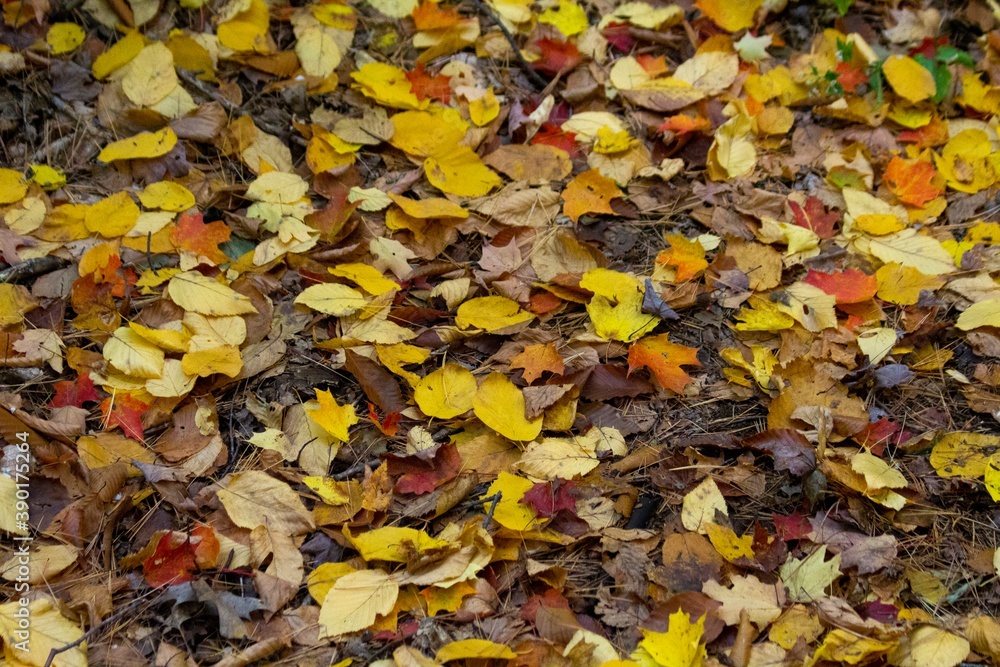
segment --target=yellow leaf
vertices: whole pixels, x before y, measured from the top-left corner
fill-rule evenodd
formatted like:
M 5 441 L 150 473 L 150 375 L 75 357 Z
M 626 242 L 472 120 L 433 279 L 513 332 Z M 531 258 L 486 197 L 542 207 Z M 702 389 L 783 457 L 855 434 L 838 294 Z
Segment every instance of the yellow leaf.
M 826 595 L 826 591 L 830 584 L 840 576 L 840 554 L 835 555 L 830 561 L 825 561 L 826 551 L 826 545 L 822 545 L 803 559 L 797 559 L 789 555 L 779 570 L 779 576 L 787 588 L 790 599 L 797 602 L 810 603 Z
M 560 0 L 559 4 L 549 8 L 537 17 L 539 22 L 555 26 L 565 37 L 572 37 L 585 31 L 589 26 L 589 21 L 585 10 L 572 0 Z
M 368 4 L 381 13 L 389 17 L 399 19 L 410 16 L 419 3 L 418 0 L 374 0 Z
M 319 616 L 320 634 L 321 638 L 335 638 L 342 635 L 363 630 L 371 626 L 379 615 L 388 614 L 394 607 L 399 594 L 399 585 L 392 576 L 378 569 L 353 572 L 338 578 L 323 600 Z
M 32 600 L 23 610 L 30 622 L 30 639 L 26 641 L 20 631 L 24 631 L 19 613 L 22 608 L 18 598 L 0 606 L 0 633 L 5 649 L 6 657 L 14 659 L 9 664 L 18 666 L 25 665 L 40 667 L 46 664 L 53 650 L 63 648 L 82 638 L 83 632 L 80 627 L 63 616 L 48 597 L 43 596 Z M 83 642 L 57 655 L 51 663 L 52 667 L 87 667 L 87 642 Z M 26 650 L 19 650 L 22 645 Z
M 321 564 L 307 576 L 306 584 L 310 595 L 316 603 L 321 603 L 338 579 L 358 570 L 346 562 L 326 562 Z
M 886 327 L 879 327 L 861 332 L 858 336 L 857 342 L 860 349 L 868 358 L 869 364 L 876 365 L 890 353 L 895 346 L 897 339 L 897 334 L 894 329 Z
M 751 124 L 746 116 L 738 115 L 716 130 L 713 143 L 709 150 L 706 167 L 711 180 L 724 181 L 750 174 L 756 166 L 756 149 L 749 135 Z
M 298 32 L 295 50 L 304 71 L 307 75 L 325 79 L 333 73 L 342 60 L 343 54 L 337 43 L 324 27 L 317 25 L 311 25 Z
M 367 302 L 366 297 L 360 292 L 348 286 L 335 283 L 323 283 L 307 287 L 296 298 L 294 303 L 304 305 L 318 312 L 339 317 L 352 314 L 364 307 Z
M 18 483 L 9 475 L 0 473 L 0 530 L 17 535 L 27 535 L 29 530 L 26 504 L 19 508 L 18 501 Z
M 327 270 L 334 276 L 345 278 L 354 282 L 370 294 L 377 296 L 399 289 L 399 284 L 394 281 L 384 277 L 381 271 L 370 265 L 359 263 L 342 264 Z
M 426 158 L 424 162 L 424 169 L 429 182 L 435 187 L 448 194 L 466 197 L 477 197 L 485 195 L 493 189 L 500 186 L 502 182 L 499 176 L 487 167 L 473 150 L 467 146 L 455 144 L 449 148 L 443 149 Z
M 480 329 L 490 333 L 509 333 L 508 329 L 522 325 L 534 319 L 534 314 L 521 310 L 517 302 L 502 296 L 486 296 L 472 299 L 461 304 L 457 310 L 455 324 L 461 330 Z
M 706 95 L 713 96 L 721 93 L 732 85 L 739 73 L 739 56 L 734 53 L 728 53 L 720 51 L 708 51 L 698 53 L 693 57 L 681 64 L 672 75 L 675 79 L 686 82 Z
M 935 95 L 937 89 L 933 74 L 910 56 L 892 55 L 887 58 L 883 65 L 882 70 L 888 82 L 896 93 L 910 102 L 915 103 L 925 100 Z
M 196 204 L 195 196 L 184 186 L 170 181 L 162 181 L 148 185 L 138 196 L 143 206 L 148 209 L 160 209 L 165 211 L 180 212 L 193 208 Z
M 893 647 L 893 643 L 885 642 L 862 636 L 846 630 L 836 628 L 828 633 L 812 658 L 817 661 L 831 661 L 841 664 L 859 664 L 869 658 L 884 653 Z
M 217 492 L 217 496 L 233 523 L 239 527 L 251 530 L 259 526 L 266 526 L 269 530 L 286 535 L 299 535 L 316 529 L 310 513 L 304 506 L 298 494 L 286 483 L 276 479 L 262 471 L 251 470 L 232 475 L 224 487 Z
M 66 184 L 66 178 L 65 173 L 61 170 L 47 165 L 35 164 L 30 165 L 32 172 L 32 176 L 31 180 L 36 183 L 45 191 L 52 191 L 58 189 Z
M 1000 451 L 1000 437 L 990 435 L 966 432 L 956 432 L 943 435 L 933 447 L 929 460 L 931 464 L 941 477 L 962 477 L 968 479 L 976 479 L 984 475 L 988 459 L 994 454 Z
M 851 464 L 852 470 L 864 476 L 867 485 L 869 490 L 906 488 L 909 484 L 903 474 L 893 468 L 883 460 L 867 452 L 861 452 L 854 455 Z
M 12 169 L 0 168 L 0 204 L 9 204 L 17 202 L 24 198 L 27 193 L 28 187 L 23 181 L 21 173 Z
M 755 23 L 755 15 L 758 9 L 764 4 L 764 0 L 697 0 L 696 7 L 720 27 L 729 32 L 735 32 L 752 27 Z
M 535 511 L 531 506 L 520 502 L 524 496 L 534 485 L 533 481 L 504 472 L 500 472 L 482 498 L 488 498 L 500 493 L 500 500 L 496 502 L 493 518 L 503 527 L 520 532 L 528 531 L 536 527 L 540 522 Z M 484 511 L 488 511 L 493 504 L 492 500 L 484 503 Z
M 518 471 L 530 477 L 541 480 L 572 479 L 584 476 L 599 465 L 595 448 L 583 438 L 570 439 L 562 438 L 546 438 L 538 442 L 530 442 L 515 467 Z
M 530 420 L 525 417 L 525 403 L 522 391 L 512 383 L 502 373 L 491 373 L 480 386 L 473 400 L 473 408 L 476 415 L 484 424 L 506 438 L 517 441 L 529 441 L 537 437 L 541 430 L 543 419 L 542 414 Z
M 86 209 L 84 223 L 87 230 L 92 233 L 97 233 L 106 238 L 113 238 L 122 236 L 132 229 L 138 220 L 140 212 L 138 207 L 125 191 L 114 194 L 93 204 Z
M 595 293 L 586 307 L 597 335 L 605 339 L 626 342 L 635 341 L 654 329 L 660 321 L 658 317 L 641 312 L 645 286 L 636 279 L 629 275 L 601 268 L 588 270 L 581 279 L 580 286 Z
M 937 275 L 925 275 L 917 269 L 912 267 L 891 262 L 880 267 L 876 273 L 878 284 L 877 296 L 883 300 L 900 305 L 913 305 L 917 303 L 923 291 L 933 292 L 942 286 L 945 281 Z
M 731 588 L 727 588 L 713 580 L 705 581 L 701 592 L 723 605 L 716 613 L 727 625 L 738 625 L 740 621 L 741 611 L 746 610 L 750 619 L 757 627 L 762 629 L 780 617 L 785 600 L 785 591 L 783 585 L 762 583 L 755 575 L 735 575 L 730 577 Z
M 996 502 L 1000 502 L 1000 454 L 992 454 L 988 460 L 984 472 L 984 481 L 987 489 L 992 499 Z
M 311 419 L 333 437 L 343 442 L 347 442 L 349 438 L 348 428 L 359 421 L 354 406 L 350 404 L 340 405 L 328 390 L 320 390 L 315 390 L 319 407 L 314 409 L 307 409 L 306 413 Z
M 221 374 L 231 377 L 236 377 L 243 368 L 243 364 L 239 348 L 232 346 L 220 346 L 213 348 L 190 352 L 184 355 L 181 360 L 183 373 L 191 376 L 206 377 L 215 374 Z
M 93 74 L 96 79 L 101 80 L 130 62 L 145 48 L 145 37 L 136 30 L 132 30 L 95 59 L 92 68 Z
M 216 31 L 219 41 L 222 45 L 239 52 L 255 51 L 261 53 L 269 52 L 267 33 L 269 25 L 269 9 L 267 3 L 262 0 L 251 0 L 247 9 L 219 24 Z
M 961 314 L 958 318 L 955 326 L 964 331 L 970 330 L 985 326 L 989 326 L 993 327 L 1000 326 L 1000 299 L 989 299 L 974 303 L 964 311 Z
M 368 531 L 359 535 L 352 535 L 345 525 L 347 538 L 365 561 L 375 560 L 405 563 L 426 552 L 445 549 L 452 545 L 449 541 L 432 537 L 423 531 L 408 527 L 386 526 Z
M 139 106 L 153 106 L 164 99 L 179 86 L 179 80 L 174 67 L 173 56 L 169 49 L 162 42 L 154 42 L 143 49 L 126 67 L 122 81 L 122 89 L 130 101 Z
M 753 535 L 738 536 L 731 528 L 713 523 L 707 523 L 704 527 L 713 546 L 719 554 L 729 562 L 735 562 L 742 558 L 753 560 L 754 556 L 753 546 Z
M 680 609 L 669 616 L 668 632 L 663 633 L 640 628 L 643 638 L 630 656 L 644 665 L 657 665 L 661 667 L 701 667 L 706 656 L 706 649 L 701 642 L 704 631 L 706 615 L 701 615 L 696 623 L 692 624 L 689 614 Z
M 98 156 L 99 161 L 108 163 L 116 160 L 156 158 L 167 154 L 173 149 L 177 142 L 177 136 L 169 126 L 155 132 L 142 132 L 131 137 L 114 142 L 104 147 Z
M 96 436 L 85 436 L 78 439 L 77 444 L 77 450 L 81 460 L 89 469 L 94 470 L 122 461 L 129 464 L 129 475 L 134 477 L 143 474 L 130 463 L 134 460 L 144 463 L 153 463 L 156 458 L 154 453 L 135 440 L 113 433 L 102 433 Z
M 288 205 L 296 203 L 305 196 L 309 186 L 307 182 L 296 174 L 279 171 L 270 171 L 257 177 L 247 188 L 246 197 L 254 201 Z
M 935 238 L 918 233 L 914 228 L 908 228 L 896 233 L 880 237 L 860 237 L 853 242 L 861 250 L 870 254 L 885 262 L 893 262 L 912 267 L 928 275 L 938 275 L 952 273 L 956 270 L 953 257 Z
M 476 380 L 470 371 L 457 363 L 449 363 L 419 380 L 415 387 L 414 398 L 419 408 L 425 415 L 442 419 L 451 419 L 464 413 L 473 408 L 473 399 L 477 390 Z
M 389 192 L 388 196 L 395 203 L 409 216 L 420 219 L 449 217 L 463 219 L 468 217 L 468 211 L 457 204 L 442 198 L 426 198 L 418 200 L 405 197 Z
M 509 660 L 517 658 L 516 654 L 507 646 L 485 639 L 467 639 L 447 643 L 436 652 L 435 659 L 439 662 L 447 662 L 455 660 Z
M 683 497 L 681 520 L 685 529 L 703 534 L 708 534 L 708 525 L 716 522 L 716 513 L 728 516 L 728 510 L 725 500 L 712 477 L 706 477 L 697 487 Z
M 161 376 L 163 369 L 165 356 L 163 351 L 149 343 L 128 327 L 122 327 L 115 331 L 113 337 L 106 342 L 103 351 L 103 356 L 111 365 L 127 375 L 139 378 L 157 378 Z
M 412 364 L 420 364 L 427 360 L 431 353 L 429 349 L 401 343 L 389 345 L 376 345 L 376 352 L 380 362 L 393 373 L 407 380 L 410 385 L 414 387 L 418 384 L 421 378 L 413 372 L 405 370 L 404 366 Z
M 86 31 L 80 26 L 73 23 L 56 23 L 51 25 L 46 35 L 46 41 L 50 48 L 51 53 L 55 55 L 61 55 L 73 51 L 83 42 L 86 37 Z
M 23 320 L 23 315 L 38 306 L 25 286 L 2 283 L 0 287 L 0 325 L 4 326 L 21 324 Z
M 152 396 L 172 398 L 184 396 L 192 390 L 198 377 L 185 372 L 181 361 L 176 359 L 165 359 L 161 377 L 148 379 L 144 385 L 147 392 Z
M 27 565 L 28 569 L 26 577 L 20 567 L 22 558 L 20 554 L 16 552 L 3 562 L 0 566 L 0 572 L 5 580 L 12 582 L 26 582 L 32 584 L 40 585 L 52 580 L 58 575 L 76 562 L 80 554 L 79 549 L 73 546 L 64 544 L 45 544 L 31 547 Z
M 174 276 L 170 281 L 166 291 L 171 300 L 186 311 L 216 317 L 249 314 L 256 314 L 257 310 L 252 304 L 249 298 L 233 290 L 229 287 L 196 271 L 187 271 Z
M 492 87 L 489 87 L 483 95 L 469 102 L 469 110 L 470 118 L 476 126 L 483 127 L 492 121 L 498 116 L 500 109 L 500 104 L 493 91 Z
M 932 625 L 922 625 L 910 630 L 904 638 L 900 639 L 888 656 L 888 662 L 896 667 L 955 667 L 963 662 L 969 654 L 971 647 L 969 641 L 958 635 Z
M 365 95 L 381 105 L 399 109 L 426 109 L 430 103 L 429 99 L 419 100 L 412 91 L 412 85 L 401 68 L 378 62 L 372 62 L 363 65 L 355 72 L 351 72 L 351 77 L 355 82 L 355 86 Z M 395 116 L 393 120 L 395 125 Z

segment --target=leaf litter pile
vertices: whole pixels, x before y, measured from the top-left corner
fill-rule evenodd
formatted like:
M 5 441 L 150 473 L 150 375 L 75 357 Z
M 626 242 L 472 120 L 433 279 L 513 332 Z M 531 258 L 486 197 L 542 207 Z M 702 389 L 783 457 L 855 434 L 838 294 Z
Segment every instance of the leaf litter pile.
M 0 486 L 0 634 L 4 665 L 435 665 L 741 667 L 848 664 L 939 667 L 1000 662 L 1000 427 L 1000 35 L 1000 5 L 990 0 L 931 4 L 870 2 L 530 0 L 299 2 L 253 0 L 4 0 L 0 41 L 0 316 L 3 332 Z

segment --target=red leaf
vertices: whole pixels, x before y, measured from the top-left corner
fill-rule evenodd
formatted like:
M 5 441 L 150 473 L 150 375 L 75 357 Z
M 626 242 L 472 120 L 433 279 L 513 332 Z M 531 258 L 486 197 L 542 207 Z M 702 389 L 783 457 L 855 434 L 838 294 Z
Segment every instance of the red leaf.
M 143 575 L 149 585 L 155 588 L 187 582 L 193 580 L 193 574 L 197 569 L 214 567 L 220 551 L 221 545 L 211 527 L 202 525 L 194 528 L 189 534 L 182 532 L 170 531 L 160 537 L 152 554 L 143 563 Z
M 835 71 L 838 76 L 837 81 L 846 92 L 853 93 L 858 86 L 867 83 L 869 79 L 867 73 L 856 65 L 846 62 L 841 62 L 836 65 Z
M 808 518 L 797 512 L 790 515 L 773 514 L 773 520 L 777 534 L 785 541 L 796 540 L 802 539 L 812 531 L 812 527 Z
M 878 289 L 878 282 L 876 276 L 867 274 L 857 269 L 848 269 L 842 272 L 828 273 L 810 270 L 804 279 L 804 282 L 820 289 L 826 293 L 835 296 L 837 304 L 850 304 L 868 301 L 874 297 Z
M 576 155 L 579 151 L 575 137 L 575 133 L 569 132 L 565 132 L 558 127 L 546 122 L 531 140 L 531 145 L 549 145 L 564 150 L 572 156 Z
M 884 417 L 869 424 L 859 432 L 851 436 L 857 443 L 869 449 L 872 454 L 879 456 L 883 454 L 888 444 L 899 445 L 910 439 L 911 434 L 903 429 L 901 424 Z
M 534 44 L 541 51 L 541 58 L 533 63 L 533 67 L 542 72 L 553 76 L 572 69 L 582 61 L 582 56 L 575 44 L 546 38 L 541 38 Z
M 385 436 L 390 437 L 395 436 L 398 430 L 398 426 L 402 417 L 401 413 L 397 412 L 392 412 L 386 415 L 384 419 L 380 420 L 375 409 L 375 404 L 368 402 L 368 417 Z
M 570 602 L 556 589 L 548 589 L 541 595 L 533 595 L 521 606 L 520 611 L 523 618 L 530 623 L 535 623 L 538 611 L 542 607 L 553 609 L 561 609 L 570 610 Z
M 432 76 L 426 72 L 423 63 L 418 63 L 415 69 L 404 74 L 411 84 L 412 93 L 421 101 L 428 98 L 440 101 L 446 104 L 450 101 L 451 93 L 450 78 L 443 75 Z
M 438 487 L 455 478 L 462 469 L 462 460 L 455 445 L 449 443 L 432 450 L 428 450 L 411 455 L 387 455 L 385 459 L 389 475 L 400 476 L 394 489 L 400 493 L 424 494 L 432 492 Z
M 142 415 L 149 409 L 149 405 L 126 393 L 120 393 L 106 399 L 99 405 L 104 417 L 105 430 L 110 430 L 118 425 L 127 437 L 142 441 L 144 437 L 142 421 Z
M 633 48 L 636 42 L 635 38 L 630 33 L 630 27 L 628 23 L 620 22 L 610 22 L 601 32 L 602 36 L 613 46 L 620 51 L 624 53 L 630 52 Z
M 217 246 L 230 240 L 231 230 L 223 221 L 216 221 L 206 225 L 203 221 L 203 215 L 199 213 L 184 213 L 178 218 L 176 226 L 171 230 L 170 237 L 171 241 L 178 249 L 187 251 L 198 257 L 203 257 L 213 264 L 218 265 L 228 261 L 228 257 Z
M 814 196 L 807 198 L 805 208 L 793 201 L 788 202 L 794 216 L 795 225 L 813 230 L 820 238 L 833 238 L 834 234 L 834 225 L 840 218 L 840 214 L 835 211 L 827 212 L 821 200 Z
M 533 508 L 540 517 L 549 518 L 561 510 L 569 510 L 575 514 L 576 508 L 576 500 L 572 494 L 575 485 L 573 481 L 539 482 L 527 491 L 519 502 Z
M 75 381 L 64 381 L 56 382 L 54 386 L 56 393 L 50 403 L 50 407 L 63 407 L 67 406 L 82 407 L 83 402 L 96 402 L 100 399 L 89 373 L 79 375 Z

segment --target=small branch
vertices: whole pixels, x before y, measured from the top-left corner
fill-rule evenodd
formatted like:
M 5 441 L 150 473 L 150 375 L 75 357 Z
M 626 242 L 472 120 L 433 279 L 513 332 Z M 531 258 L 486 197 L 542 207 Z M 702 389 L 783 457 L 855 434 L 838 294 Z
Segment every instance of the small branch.
M 524 71 L 531 83 L 542 89 L 546 88 L 548 84 L 531 66 L 525 59 L 521 52 L 513 35 L 502 21 L 488 6 L 484 0 L 472 0 L 478 12 L 489 16 L 499 28 L 513 50 L 515 58 L 520 66 Z
M 492 519 L 499 502 L 502 498 L 502 492 L 499 491 L 492 496 L 481 499 L 482 503 L 491 500 L 492 502 L 483 523 L 483 527 L 487 529 Z
M 65 260 L 51 256 L 46 256 L 27 260 L 9 267 L 0 271 L 0 283 L 16 283 L 48 273 L 64 267 L 69 263 Z

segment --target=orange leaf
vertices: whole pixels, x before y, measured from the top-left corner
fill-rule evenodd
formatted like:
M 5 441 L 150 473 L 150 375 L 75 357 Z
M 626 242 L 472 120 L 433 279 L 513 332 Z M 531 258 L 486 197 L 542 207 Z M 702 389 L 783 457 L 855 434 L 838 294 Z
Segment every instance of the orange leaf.
M 891 192 L 897 196 L 904 203 L 919 207 L 923 206 L 943 193 L 943 188 L 933 182 L 937 176 L 937 171 L 931 163 L 920 160 L 906 160 L 895 156 L 889 163 L 883 176 L 883 180 Z
M 231 230 L 223 221 L 216 221 L 205 225 L 202 213 L 184 213 L 179 218 L 176 226 L 171 230 L 170 239 L 178 249 L 185 250 L 199 257 L 203 257 L 216 265 L 227 262 L 228 258 L 217 246 L 230 240 Z
M 429 0 L 425 0 L 414 9 L 411 15 L 418 31 L 447 30 L 456 27 L 463 19 L 455 7 L 447 6 L 443 8 L 438 4 Z
M 670 389 L 678 394 L 694 380 L 679 366 L 702 366 L 697 357 L 697 349 L 675 344 L 669 342 L 667 334 L 649 336 L 630 345 L 628 359 L 630 372 L 642 367 L 648 368 L 662 387 Z
M 835 296 L 837 304 L 850 304 L 868 301 L 874 297 L 878 289 L 878 281 L 876 275 L 869 275 L 857 269 L 848 269 L 842 272 L 828 273 L 810 270 L 803 282 L 804 282 L 820 289 L 825 293 Z
M 143 574 L 148 584 L 154 588 L 191 581 L 196 570 L 215 566 L 221 546 L 211 526 L 198 525 L 188 534 L 171 530 L 159 537 L 153 554 L 143 562 Z
M 623 192 L 618 187 L 613 180 L 605 177 L 596 169 L 592 169 L 575 177 L 567 186 L 562 194 L 564 201 L 564 212 L 574 223 L 578 222 L 580 216 L 586 213 L 611 214 L 615 213 L 610 203 L 612 199 L 623 196 Z
M 671 267 L 676 269 L 675 283 L 685 282 L 695 277 L 708 266 L 703 246 L 697 240 L 691 241 L 680 234 L 666 235 L 670 248 L 659 253 L 656 259 L 656 263 Z
M 554 75 L 571 70 L 583 60 L 579 50 L 575 44 L 546 38 L 541 38 L 534 44 L 541 51 L 541 58 L 533 63 L 534 68 L 547 74 Z
M 678 114 L 664 119 L 664 123 L 659 126 L 659 131 L 664 132 L 668 131 L 672 132 L 676 135 L 681 136 L 691 133 L 698 132 L 707 132 L 711 130 L 711 124 L 709 120 L 702 116 L 694 117 L 682 114 Z
M 142 422 L 142 415 L 149 409 L 149 405 L 127 393 L 118 393 L 114 396 L 106 398 L 100 405 L 106 430 L 119 426 L 127 437 L 142 441 L 144 440 L 144 432 Z
M 564 372 L 565 368 L 563 359 L 557 350 L 555 343 L 551 342 L 546 344 L 527 345 L 522 352 L 511 359 L 510 364 L 512 369 L 523 369 L 522 376 L 525 381 L 530 384 L 541 376 L 543 372 L 548 371 L 560 376 Z
M 419 102 L 429 98 L 437 100 L 447 104 L 451 98 L 451 92 L 450 78 L 441 74 L 433 76 L 425 71 L 424 63 L 418 63 L 414 70 L 405 72 L 405 76 L 410 83 L 413 94 L 417 97 Z

